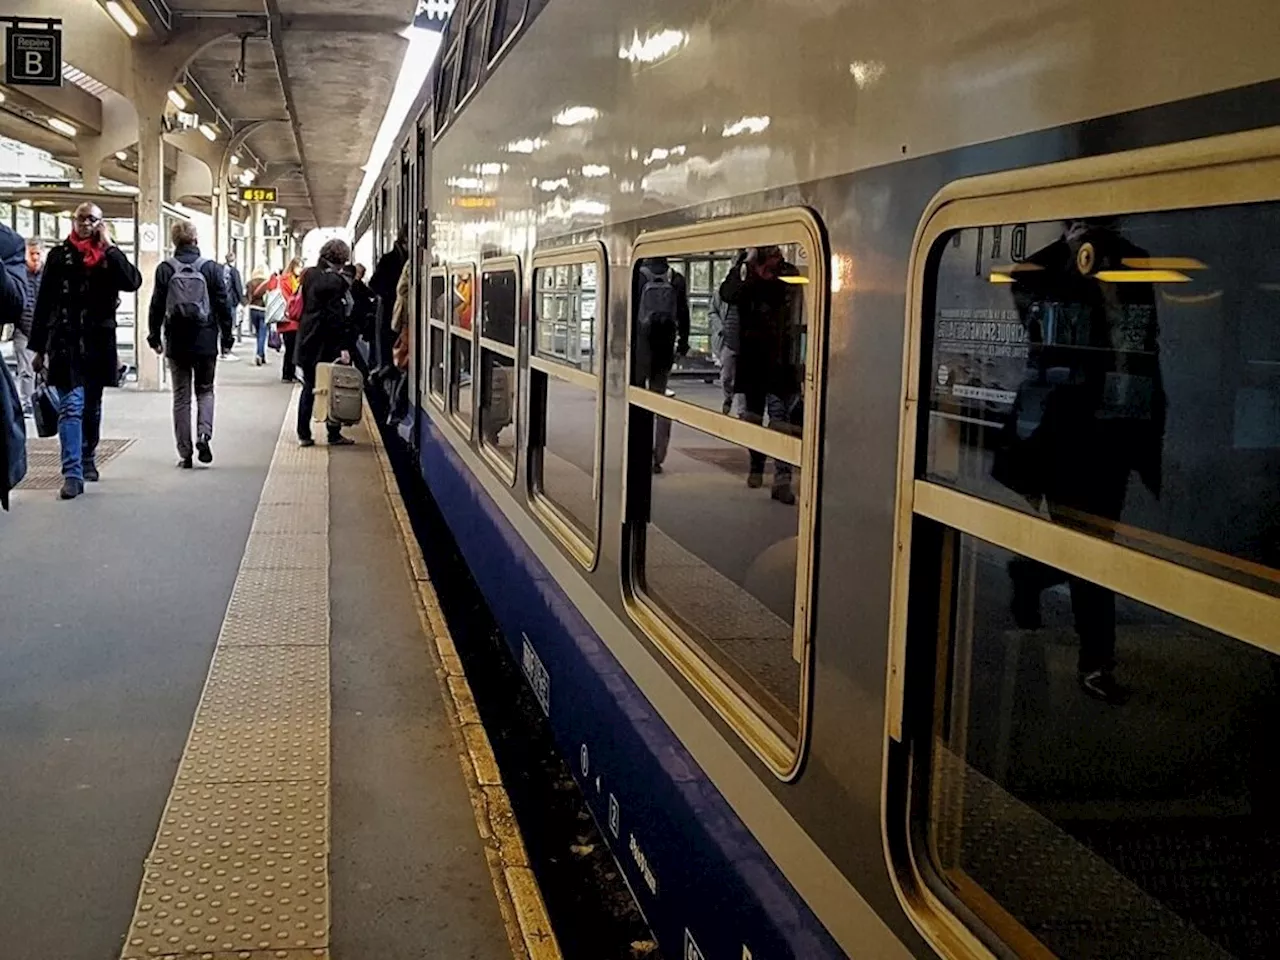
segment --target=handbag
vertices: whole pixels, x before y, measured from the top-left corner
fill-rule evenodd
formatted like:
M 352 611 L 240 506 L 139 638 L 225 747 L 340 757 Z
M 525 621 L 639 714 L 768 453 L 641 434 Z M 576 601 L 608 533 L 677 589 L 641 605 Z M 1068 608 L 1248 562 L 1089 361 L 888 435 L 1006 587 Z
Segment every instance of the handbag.
M 267 345 L 271 349 L 277 351 L 281 350 L 283 344 L 281 334 L 275 326 L 269 328 Z
M 38 436 L 44 439 L 58 434 L 60 398 L 59 392 L 42 377 L 33 392 L 32 401 L 32 410 Z

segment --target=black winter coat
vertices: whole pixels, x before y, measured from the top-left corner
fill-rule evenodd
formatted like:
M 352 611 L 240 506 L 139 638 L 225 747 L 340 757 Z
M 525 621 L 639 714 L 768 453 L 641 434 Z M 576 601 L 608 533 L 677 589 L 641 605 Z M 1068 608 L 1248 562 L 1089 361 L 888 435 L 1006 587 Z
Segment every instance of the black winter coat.
M 348 296 L 351 284 L 338 270 L 322 261 L 320 265 L 309 269 L 303 274 L 300 293 L 303 299 L 303 311 L 299 324 L 296 352 L 297 364 L 305 369 L 336 358 L 340 351 L 348 348 L 353 338 L 350 323 Z
M 117 246 L 109 246 L 102 259 L 91 270 L 85 267 L 81 253 L 65 240 L 49 252 L 37 301 L 28 349 L 45 356 L 49 383 L 61 390 L 69 390 L 87 383 L 105 386 L 116 385 L 119 365 L 116 342 L 116 314 L 121 293 L 136 291 L 141 286 L 142 276 Z
M 742 266 L 731 271 L 718 290 L 722 301 L 737 310 L 739 345 L 735 383 L 736 392 L 747 394 L 772 394 L 786 400 L 799 390 L 799 374 L 795 356 L 797 331 L 794 320 L 795 305 L 790 285 L 779 279 L 765 279 L 752 274 L 749 267 Z
M 154 289 L 149 310 L 149 326 L 148 343 L 154 348 L 160 344 L 163 333 L 166 355 L 183 363 L 197 357 L 218 357 L 220 339 L 222 346 L 229 347 L 232 341 L 234 322 L 234 305 L 229 299 L 231 294 L 224 284 L 223 268 L 215 261 L 207 259 L 200 270 L 209 292 L 210 315 L 206 324 L 194 331 L 174 331 L 165 329 L 165 311 L 169 285 L 175 271 L 172 266 L 167 260 L 160 263 L 156 269 Z M 201 257 L 198 246 L 189 245 L 176 248 L 174 258 L 185 264 L 192 264 Z
M 29 308 L 28 298 L 27 269 L 25 263 L 25 243 L 22 237 L 6 225 L 0 224 L 0 325 L 13 323 L 17 329 L 27 332 L 27 327 L 23 322 L 23 315 Z

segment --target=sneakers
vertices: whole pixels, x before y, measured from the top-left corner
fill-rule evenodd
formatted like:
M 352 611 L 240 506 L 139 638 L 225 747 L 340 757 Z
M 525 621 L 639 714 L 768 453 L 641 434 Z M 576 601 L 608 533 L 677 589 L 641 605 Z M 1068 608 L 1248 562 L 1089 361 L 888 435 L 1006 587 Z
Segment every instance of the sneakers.
M 309 436 L 298 440 L 299 447 L 306 448 L 315 446 L 315 440 Z
M 747 484 L 748 488 L 757 489 L 763 486 L 763 474 L 754 472 L 748 474 Z
M 59 492 L 59 499 L 64 500 L 73 500 L 84 492 L 84 486 L 83 481 L 72 477 L 64 478 L 63 484 Z
M 95 463 L 86 463 L 82 465 L 83 479 L 87 482 L 98 482 L 100 479 L 100 475 Z
M 204 464 L 212 463 L 213 457 L 210 445 L 210 438 L 202 434 L 198 440 L 196 446 L 199 461 Z
M 655 460 L 652 465 L 652 473 L 655 475 L 661 475 L 664 471 L 663 465 L 659 462 Z
M 227 350 L 222 353 L 221 360 L 225 362 L 239 362 L 240 358 L 231 351 Z
M 336 435 L 328 438 L 327 442 L 329 446 L 343 446 L 354 445 L 356 441 L 348 437 L 341 435 Z
M 1096 670 L 1078 673 L 1078 682 L 1082 690 L 1088 695 L 1102 702 L 1116 706 L 1124 705 L 1129 699 L 1132 692 L 1116 680 L 1112 672 L 1108 670 Z
M 772 499 L 787 505 L 795 505 L 797 501 L 794 493 L 790 485 L 778 486 L 773 488 L 771 494 Z
M 177 468 L 189 470 L 193 468 L 193 460 L 191 456 L 180 458 L 177 464 Z

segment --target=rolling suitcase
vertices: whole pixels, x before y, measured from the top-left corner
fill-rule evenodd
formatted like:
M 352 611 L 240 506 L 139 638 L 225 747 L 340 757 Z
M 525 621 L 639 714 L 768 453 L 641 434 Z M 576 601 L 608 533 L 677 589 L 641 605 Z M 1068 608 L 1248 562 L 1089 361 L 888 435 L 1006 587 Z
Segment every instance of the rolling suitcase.
M 362 416 L 363 393 L 363 377 L 354 366 L 334 362 L 318 364 L 316 368 L 316 380 L 314 390 L 315 401 L 313 419 L 318 422 L 331 422 L 347 425 L 358 423 Z

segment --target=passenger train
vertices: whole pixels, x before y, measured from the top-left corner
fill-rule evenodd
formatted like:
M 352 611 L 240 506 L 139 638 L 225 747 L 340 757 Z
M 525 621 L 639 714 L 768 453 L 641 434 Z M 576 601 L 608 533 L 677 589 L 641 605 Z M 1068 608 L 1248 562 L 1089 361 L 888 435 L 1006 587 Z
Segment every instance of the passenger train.
M 708 960 L 807 958 L 1272 958 L 1280 941 L 1280 787 L 1275 748 L 1280 688 L 1280 18 L 1266 0 L 1140 2 L 801 0 L 462 0 L 448 21 L 440 57 L 357 225 L 385 250 L 407 230 L 414 292 L 410 415 L 402 431 L 666 956 Z M 679 315 L 640 316 L 655 290 Z

